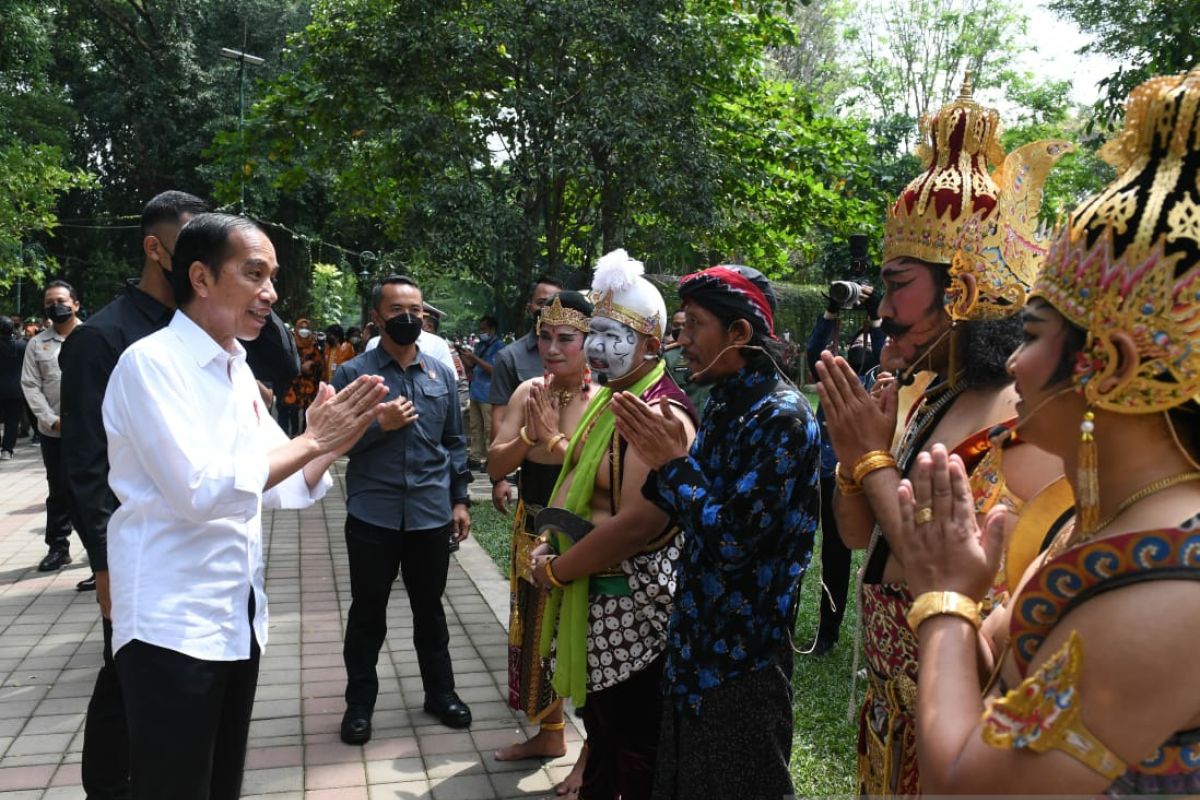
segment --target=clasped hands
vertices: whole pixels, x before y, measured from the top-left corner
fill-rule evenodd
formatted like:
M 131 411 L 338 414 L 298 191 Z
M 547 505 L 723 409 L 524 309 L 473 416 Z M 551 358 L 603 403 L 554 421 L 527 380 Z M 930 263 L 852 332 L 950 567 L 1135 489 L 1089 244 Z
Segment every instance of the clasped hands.
M 899 559 L 905 566 L 905 579 L 914 597 L 932 591 L 954 591 L 978 601 L 986 595 L 998 570 L 1005 539 L 1006 507 L 998 506 L 988 513 L 982 531 L 978 525 L 974 499 L 964 463 L 958 455 L 949 455 L 944 445 L 935 444 L 930 451 L 919 454 L 908 478 L 901 481 L 898 491 L 901 524 L 899 541 L 894 545 Z
M 840 462 L 853 465 L 866 453 L 876 450 L 890 450 L 897 423 L 897 385 L 890 380 L 876 392 L 868 392 L 854 370 L 843 358 L 824 351 L 815 367 L 819 380 L 817 390 L 824 413 L 831 445 Z
M 369 425 L 378 417 L 383 406 L 380 402 L 388 392 L 381 376 L 363 375 L 337 392 L 328 384 L 321 382 L 313 402 L 306 411 L 306 429 L 304 435 L 315 442 L 320 453 L 344 454 L 358 440 Z
M 686 456 L 689 449 L 686 429 L 682 421 L 672 412 L 669 402 L 664 398 L 657 401 L 657 411 L 638 397 L 628 392 L 618 392 L 613 395 L 610 407 L 614 414 L 617 432 L 637 451 L 640 458 L 653 470 L 661 469 L 669 461 Z

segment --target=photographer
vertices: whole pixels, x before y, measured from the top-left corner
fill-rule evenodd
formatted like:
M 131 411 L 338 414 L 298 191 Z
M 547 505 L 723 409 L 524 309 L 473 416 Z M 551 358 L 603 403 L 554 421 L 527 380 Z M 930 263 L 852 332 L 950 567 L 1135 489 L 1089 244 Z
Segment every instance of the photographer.
M 821 574 L 820 621 L 816 639 L 810 650 L 812 655 L 824 655 L 833 649 L 837 642 L 847 599 L 851 559 L 850 552 L 838 533 L 833 507 L 837 458 L 834 454 L 826 427 L 824 407 L 817 410 L 817 420 L 821 430 Z M 840 313 L 844 310 L 865 309 L 867 317 L 864 328 L 846 354 L 847 360 L 855 369 L 867 389 L 873 381 L 873 368 L 877 365 L 886 336 L 882 329 L 879 309 L 883 294 L 862 278 L 851 281 L 838 281 L 831 285 L 829 299 L 825 312 L 816 322 L 806 345 L 806 356 L 810 372 L 814 370 L 823 350 L 833 348 L 838 342 Z

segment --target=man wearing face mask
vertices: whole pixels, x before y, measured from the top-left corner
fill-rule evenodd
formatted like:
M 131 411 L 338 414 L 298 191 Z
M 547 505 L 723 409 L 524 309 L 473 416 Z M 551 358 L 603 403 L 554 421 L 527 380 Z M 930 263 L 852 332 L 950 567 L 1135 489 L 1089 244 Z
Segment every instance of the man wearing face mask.
M 383 331 L 379 346 L 340 366 L 332 381 L 338 390 L 362 375 L 381 375 L 389 392 L 377 419 L 349 451 L 346 484 L 348 514 L 345 529 L 352 595 L 343 652 L 347 675 L 346 708 L 339 733 L 346 744 L 363 744 L 371 738 L 371 722 L 379 687 L 376 664 L 386 633 L 387 604 L 398 572 L 402 577 L 413 615 L 413 637 L 424 690 L 424 710 L 451 728 L 467 728 L 471 722 L 471 712 L 456 693 L 442 596 L 446 585 L 451 540 L 465 540 L 470 530 L 466 445 L 454 371 L 422 351 L 419 342 L 423 313 L 421 291 L 411 279 L 393 274 L 373 289 L 371 317 Z
M 563 534 L 551 534 L 549 543 L 534 551 L 530 574 L 537 585 L 552 589 L 542 639 L 542 656 L 549 655 L 552 635 L 557 659 L 552 684 L 559 697 L 570 697 L 583 716 L 587 732 L 588 754 L 580 797 L 648 798 L 654 773 L 661 704 L 660 679 L 675 578 L 672 564 L 680 553 L 681 535 L 675 518 L 646 500 L 640 492 L 650 467 L 615 429 L 614 396 L 628 393 L 645 402 L 661 404 L 657 411 L 678 425 L 684 448 L 691 442 L 696 417 L 688 399 L 667 374 L 659 353 L 667 313 L 660 292 L 643 277 L 643 265 L 619 249 L 599 259 L 591 289 L 596 300 L 586 342 L 587 363 L 604 385 L 591 400 L 565 449 L 564 467 L 551 494 L 550 512 L 565 510 L 591 529 L 572 542 Z
M 54 571 L 71 562 L 69 550 L 69 537 L 72 527 L 72 504 L 62 465 L 61 428 L 61 369 L 57 360 L 63 344 L 79 323 L 76 315 L 80 305 L 74 288 L 64 281 L 57 280 L 48 284 L 44 292 L 44 312 L 51 326 L 33 337 L 26 348 L 21 378 L 21 386 L 27 402 L 36 417 L 40 444 L 48 484 L 46 534 L 47 554 L 38 565 L 38 570 L 44 572 Z

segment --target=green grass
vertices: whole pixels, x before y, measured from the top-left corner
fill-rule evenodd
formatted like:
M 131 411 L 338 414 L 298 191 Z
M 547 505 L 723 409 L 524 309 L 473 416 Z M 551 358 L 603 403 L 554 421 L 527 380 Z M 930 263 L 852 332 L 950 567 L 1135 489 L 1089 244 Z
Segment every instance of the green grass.
M 856 613 L 853 596 L 843 624 L 841 639 L 833 652 L 818 658 L 797 654 L 793 680 L 795 695 L 793 707 L 794 731 L 791 771 L 798 796 L 851 795 L 854 790 L 855 758 L 857 724 L 849 721 L 847 714 L 849 694 L 854 621 Z M 480 503 L 472 507 L 473 535 L 503 572 L 507 575 L 510 556 L 511 519 Z M 819 554 L 814 554 L 812 570 L 805 576 L 795 636 L 796 646 L 805 650 L 814 639 L 819 617 L 820 568 Z M 853 569 L 858 570 L 861 558 L 856 556 Z M 857 695 L 860 699 L 864 687 L 860 684 Z

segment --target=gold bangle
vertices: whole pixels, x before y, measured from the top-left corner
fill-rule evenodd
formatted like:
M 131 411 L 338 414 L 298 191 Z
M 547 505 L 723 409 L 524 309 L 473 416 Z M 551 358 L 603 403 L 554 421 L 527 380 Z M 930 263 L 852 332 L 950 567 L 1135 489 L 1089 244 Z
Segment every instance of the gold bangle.
M 862 486 L 854 481 L 852 477 L 848 477 L 843 474 L 840 461 L 836 466 L 834 474 L 837 491 L 844 496 L 852 496 L 862 494 L 863 490 Z
M 883 450 L 874 450 L 866 453 L 855 462 L 852 472 L 854 482 L 860 485 L 865 477 L 875 471 L 885 468 L 895 468 L 898 464 L 890 452 Z
M 540 730 L 554 732 L 563 731 L 566 726 L 565 720 L 557 723 L 542 722 L 539 726 Z
M 947 615 L 957 616 L 970 622 L 977 631 L 981 626 L 981 604 L 967 596 L 957 592 L 947 591 L 924 592 L 916 598 L 906 617 L 910 629 L 915 633 L 923 622 L 932 616 Z
M 557 433 L 548 440 L 545 447 L 548 453 L 553 454 L 555 448 L 560 441 L 567 438 L 566 434 L 560 432 Z
M 550 584 L 556 588 L 561 589 L 565 589 L 567 584 L 560 581 L 555 575 L 552 568 L 552 563 L 556 560 L 558 556 L 552 556 L 543 562 L 544 566 L 543 568 L 544 574 Z
M 526 426 L 523 425 L 519 430 L 519 438 L 527 445 L 532 447 L 537 445 L 536 440 L 531 439 L 528 435 Z

